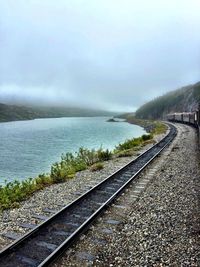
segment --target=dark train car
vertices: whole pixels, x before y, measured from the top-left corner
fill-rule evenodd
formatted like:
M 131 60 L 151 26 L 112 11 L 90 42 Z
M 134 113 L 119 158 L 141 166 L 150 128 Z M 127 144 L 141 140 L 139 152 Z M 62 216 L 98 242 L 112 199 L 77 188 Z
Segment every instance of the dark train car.
M 200 148 L 200 105 L 199 108 L 197 112 L 196 113 L 196 126 L 198 130 L 199 145 Z
M 182 117 L 183 115 L 183 122 L 187 124 L 191 123 L 190 122 L 190 113 L 183 113 Z
M 180 113 L 168 114 L 167 116 L 167 120 L 170 121 L 179 122 L 192 125 L 196 127 L 200 128 L 200 110 L 199 110 L 195 112 L 188 112 Z
M 196 120 L 199 127 L 200 127 L 200 106 L 199 109 L 196 113 Z
M 179 122 L 183 122 L 183 113 L 176 113 L 174 114 L 175 118 L 175 121 Z
M 196 112 L 192 112 L 188 113 L 183 113 L 183 122 L 187 124 L 190 124 L 195 125 L 196 121 L 195 123 L 195 118 Z
M 167 114 L 167 120 L 170 121 L 174 121 L 175 119 L 175 115 L 173 114 Z
M 167 116 L 166 116 L 168 121 L 171 121 L 174 122 L 172 121 L 176 122 L 174 121 L 181 122 L 182 120 L 182 113 L 175 113 L 173 114 L 167 114 Z
M 200 106 L 199 104 L 199 109 L 197 111 L 188 113 L 180 113 L 168 114 L 167 116 L 167 120 L 173 122 L 178 122 L 188 124 L 196 128 L 198 132 L 199 146 L 200 149 Z
M 190 113 L 189 116 L 189 122 L 194 125 L 196 124 L 195 119 L 195 117 L 196 113 Z

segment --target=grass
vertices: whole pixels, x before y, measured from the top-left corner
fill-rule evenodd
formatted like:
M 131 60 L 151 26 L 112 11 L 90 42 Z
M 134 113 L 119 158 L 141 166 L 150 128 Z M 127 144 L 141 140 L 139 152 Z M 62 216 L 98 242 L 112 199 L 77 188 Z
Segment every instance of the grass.
M 62 182 L 66 180 L 67 178 L 71 178 L 75 176 L 76 172 L 84 170 L 93 165 L 100 162 L 110 160 L 112 157 L 112 152 L 108 150 L 104 150 L 101 148 L 97 150 L 91 149 L 93 150 L 91 150 L 84 148 L 80 148 L 78 152 L 74 155 L 72 153 L 68 153 L 64 155 L 62 155 L 61 160 L 61 162 L 53 164 L 51 168 L 51 173 L 50 175 L 54 182 Z
M 5 181 L 5 185 L 0 186 L 0 209 L 1 211 L 5 209 L 19 207 L 20 202 L 30 197 L 33 193 L 46 187 L 53 184 L 60 183 L 64 182 L 74 177 L 77 172 L 85 170 L 89 168 L 92 172 L 100 170 L 104 168 L 103 161 L 107 161 L 115 157 L 123 157 L 132 156 L 138 150 L 143 146 L 149 143 L 153 143 L 153 135 L 160 134 L 166 132 L 167 127 L 161 123 L 156 122 L 150 134 L 146 134 L 138 138 L 129 139 L 115 147 L 114 151 L 104 150 L 101 148 L 97 150 L 90 150 L 82 147 L 75 154 L 67 153 L 61 156 L 61 161 L 54 163 L 51 167 L 50 174 L 41 174 L 37 177 L 33 179 L 31 178 L 21 181 L 17 181 L 9 182 Z
M 167 126 L 164 124 L 160 122 L 154 122 L 154 127 L 151 133 L 154 135 L 157 135 L 166 133 L 167 129 Z
M 117 153 L 123 151 L 128 151 L 128 150 L 140 147 L 143 145 L 144 145 L 145 142 L 153 139 L 153 135 L 151 134 L 145 134 L 140 137 L 126 140 L 124 143 L 118 145 L 115 149 L 115 153 Z
M 5 180 L 5 186 L 0 186 L 0 210 L 2 210 L 10 208 L 18 207 L 20 202 L 24 200 L 35 192 L 42 189 L 42 188 L 53 183 L 51 177 L 47 175 L 39 175 L 38 177 L 34 179 L 30 178 L 20 182 L 16 180 L 8 183 Z

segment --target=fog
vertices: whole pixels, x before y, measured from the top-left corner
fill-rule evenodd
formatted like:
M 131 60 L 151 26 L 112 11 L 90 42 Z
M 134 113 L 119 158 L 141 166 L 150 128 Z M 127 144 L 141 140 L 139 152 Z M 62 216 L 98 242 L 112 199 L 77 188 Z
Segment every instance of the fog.
M 0 0 L 0 102 L 46 105 L 79 106 L 105 109 L 115 111 L 133 111 L 143 103 L 170 90 L 199 81 L 200 59 L 200 18 L 199 14 L 200 6 L 200 0 L 154 0 L 150 1 L 144 0 L 44 0 Z

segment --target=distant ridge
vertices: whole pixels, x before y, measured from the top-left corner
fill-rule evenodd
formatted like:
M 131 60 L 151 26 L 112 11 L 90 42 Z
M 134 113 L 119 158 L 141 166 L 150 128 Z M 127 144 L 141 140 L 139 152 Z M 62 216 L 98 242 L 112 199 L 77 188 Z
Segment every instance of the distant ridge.
M 176 112 L 188 112 L 193 111 L 197 109 L 200 102 L 200 82 L 198 82 L 198 83 L 184 87 L 181 88 L 170 92 L 151 101 L 147 103 L 142 106 L 136 111 L 135 116 L 140 119 L 160 119 L 165 118 L 166 114 Z
M 70 107 L 30 107 L 14 105 L 9 105 L 1 103 L 0 104 L 0 122 L 4 122 L 22 120 L 29 120 L 39 118 L 48 118 L 69 117 L 85 117 L 106 116 L 111 116 L 115 115 L 115 113 L 99 110 L 86 109 L 82 108 Z

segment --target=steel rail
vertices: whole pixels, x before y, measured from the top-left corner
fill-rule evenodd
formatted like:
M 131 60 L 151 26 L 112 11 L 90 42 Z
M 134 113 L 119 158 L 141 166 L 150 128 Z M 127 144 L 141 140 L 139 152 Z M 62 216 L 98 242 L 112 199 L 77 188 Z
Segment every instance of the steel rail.
M 176 135 L 176 129 L 173 125 L 169 124 L 170 128 L 170 131 L 166 137 L 123 167 L 108 177 L 71 203 L 52 216 L 46 221 L 42 223 L 21 238 L 10 245 L 0 252 L 0 266 L 5 267 L 42 267 L 47 266 L 51 263 L 65 250 L 85 231 L 94 220 L 98 216 L 103 212 L 124 189 L 126 187 L 153 161 L 172 141 Z M 70 229 L 69 225 L 76 228 L 63 239 L 63 235 L 66 233 L 62 230 L 57 232 L 61 224 L 65 231 L 67 227 Z M 55 239 L 55 233 L 61 234 L 62 237 L 60 243 Z M 80 215 L 79 219 L 73 221 L 74 215 L 78 216 Z M 42 240 L 49 240 L 52 234 L 52 239 L 50 243 Z M 98 199 L 102 199 L 102 203 L 98 203 Z M 25 251 L 29 246 L 30 252 Z M 39 247 L 39 251 L 37 256 L 38 247 Z M 84 206 L 87 209 L 84 211 Z M 34 255 L 34 250 L 36 251 Z M 37 258 L 38 255 L 39 261 Z

